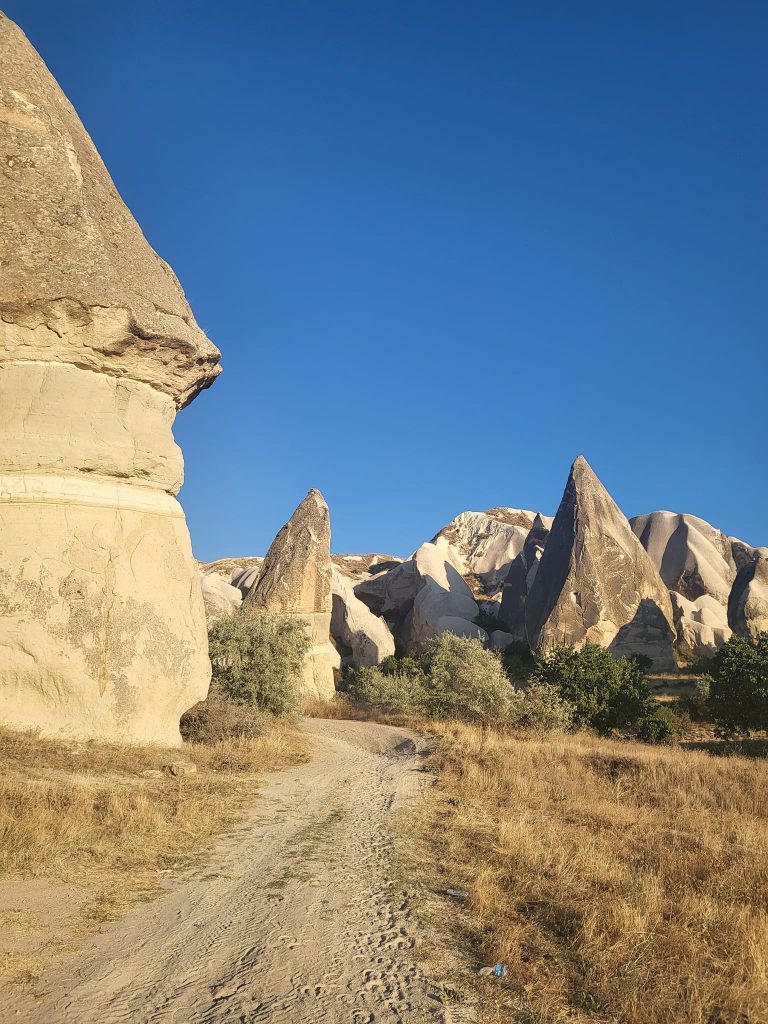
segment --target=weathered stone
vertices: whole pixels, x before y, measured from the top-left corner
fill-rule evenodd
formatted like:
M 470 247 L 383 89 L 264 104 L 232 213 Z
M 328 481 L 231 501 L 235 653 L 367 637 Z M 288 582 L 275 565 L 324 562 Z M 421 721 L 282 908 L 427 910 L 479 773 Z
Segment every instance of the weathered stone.
M 179 777 L 193 775 L 197 774 L 198 768 L 193 762 L 185 761 L 177 761 L 165 766 L 165 770 L 174 777 Z
M 456 563 L 476 600 L 489 599 L 500 601 L 503 587 L 513 561 L 522 551 L 526 539 L 536 519 L 543 518 L 531 511 L 508 508 L 496 508 L 484 513 L 471 511 L 460 513 L 432 539 L 432 544 L 442 539 L 451 545 L 459 559 Z M 551 525 L 552 519 L 547 516 L 547 525 Z
M 673 608 L 677 639 L 676 644 L 677 650 L 680 655 L 689 657 L 710 656 L 731 637 L 726 607 L 709 595 L 702 595 L 693 602 L 672 590 L 670 594 Z
M 731 542 L 725 535 L 698 517 L 664 511 L 634 517 L 629 524 L 651 558 L 667 588 L 694 602 L 703 595 L 709 595 L 725 607 L 736 573 Z
M 210 573 L 200 573 L 200 578 L 207 621 L 209 625 L 216 619 L 222 616 L 231 616 L 239 610 L 243 600 L 241 591 L 236 587 L 230 584 L 214 571 Z
M 373 614 L 369 609 L 355 594 L 352 582 L 334 564 L 332 576 L 332 604 L 331 633 L 342 660 L 342 664 L 357 667 L 378 665 L 387 657 L 395 654 L 395 642 L 385 620 Z
M 652 658 L 655 669 L 673 668 L 673 614 L 669 594 L 648 555 L 631 530 L 628 522 L 582 455 L 574 463 L 526 603 L 527 636 L 533 649 L 541 654 L 560 644 L 579 646 L 588 641 L 610 648 L 616 655 L 640 653 Z
M 768 632 L 768 556 L 759 553 L 739 570 L 728 603 L 728 615 L 729 623 L 733 631 L 740 635 L 753 637 L 762 632 Z
M 264 561 L 264 558 L 255 558 L 250 560 L 252 564 L 246 565 L 238 571 L 233 571 L 230 581 L 231 585 L 237 588 L 240 592 L 244 601 L 250 591 L 252 590 L 259 578 Z
M 302 695 L 325 698 L 332 697 L 335 692 L 334 671 L 340 667 L 340 657 L 330 641 L 330 625 L 332 608 L 330 538 L 330 519 L 328 507 L 319 490 L 312 489 L 274 540 L 265 558 L 257 581 L 244 598 L 243 608 L 296 615 L 308 623 L 311 637 L 311 649 L 306 662 L 301 687 Z
M 434 543 L 425 543 L 414 553 L 413 557 L 385 573 L 357 585 L 354 592 L 372 611 L 386 618 L 392 629 L 398 649 L 404 653 L 419 653 L 436 637 L 445 632 L 451 632 L 457 635 L 487 639 L 487 633 L 475 623 L 479 610 L 471 591 L 461 574 L 462 560 L 450 543 L 442 536 Z
M 202 596 L 182 510 L 174 499 L 183 479 L 183 460 L 170 432 L 175 412 L 216 378 L 219 354 L 196 324 L 174 274 L 152 250 L 121 199 L 73 108 L 19 29 L 0 14 L 0 218 L 0 530 L 3 540 L 0 552 L 0 720 L 12 726 L 89 738 L 180 743 L 179 715 L 205 695 L 210 674 Z

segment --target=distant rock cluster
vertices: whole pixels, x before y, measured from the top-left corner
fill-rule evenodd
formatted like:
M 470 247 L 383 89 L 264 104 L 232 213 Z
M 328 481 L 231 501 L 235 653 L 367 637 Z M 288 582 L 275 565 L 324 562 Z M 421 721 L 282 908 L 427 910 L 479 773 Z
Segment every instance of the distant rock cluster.
M 407 559 L 381 554 L 331 556 L 331 635 L 343 665 L 375 665 L 391 653 L 421 653 L 433 638 L 445 632 L 477 638 L 498 651 L 517 641 L 541 654 L 560 644 L 579 646 L 588 641 L 605 646 L 617 655 L 644 654 L 658 671 L 670 670 L 683 660 L 713 653 L 734 632 L 747 636 L 768 629 L 768 548 L 755 548 L 724 534 L 695 516 L 661 511 L 627 520 L 583 456 L 573 464 L 556 517 L 512 507 L 461 513 Z M 230 592 L 229 611 L 258 587 L 259 559 L 224 559 L 201 567 L 209 616 L 223 613 L 222 586 Z M 218 572 L 230 581 L 209 582 Z

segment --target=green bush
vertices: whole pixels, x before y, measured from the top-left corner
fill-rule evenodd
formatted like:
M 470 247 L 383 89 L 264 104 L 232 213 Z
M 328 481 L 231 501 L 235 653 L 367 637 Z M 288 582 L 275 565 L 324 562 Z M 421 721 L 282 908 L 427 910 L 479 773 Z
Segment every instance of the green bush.
M 660 706 L 648 710 L 639 723 L 637 731 L 638 738 L 644 742 L 654 744 L 673 743 L 682 736 L 683 730 L 680 723 L 670 710 Z
M 473 721 L 500 720 L 508 718 L 511 712 L 515 693 L 503 669 L 498 655 L 486 649 L 480 641 L 445 633 L 435 640 L 421 658 L 387 658 L 378 668 L 364 668 L 357 671 L 350 687 L 351 698 L 367 708 L 393 713 L 422 714 L 438 718 L 454 717 Z
M 299 711 L 297 686 L 310 644 L 307 624 L 295 616 L 261 613 L 245 609 L 235 616 L 218 618 L 209 629 L 209 648 L 213 671 L 213 682 L 218 689 L 235 703 L 246 705 L 277 716 L 292 715 Z
M 753 638 L 732 636 L 710 661 L 707 669 L 710 679 L 710 690 L 708 704 L 713 720 L 724 735 L 732 735 L 736 733 L 768 730 L 768 633 L 764 632 Z
M 235 702 L 215 684 L 212 685 L 207 698 L 194 706 L 181 717 L 180 727 L 182 736 L 186 741 L 211 744 L 238 737 L 255 738 L 265 736 L 269 730 L 268 719 L 264 713 L 250 706 Z
M 570 727 L 573 719 L 573 706 L 561 696 L 559 689 L 555 686 L 533 680 L 526 688 L 514 691 L 513 708 L 510 718 L 514 723 L 530 730 L 541 738 L 554 733 L 564 731 Z
M 608 649 L 588 642 L 581 650 L 561 646 L 539 659 L 532 677 L 535 681 L 557 687 L 560 696 L 573 707 L 573 723 L 575 727 L 591 726 L 605 735 L 615 728 L 625 728 L 635 725 L 643 719 L 652 705 L 653 698 L 643 673 L 636 661 L 625 658 L 613 658 Z
M 429 673 L 425 688 L 425 709 L 431 716 L 441 718 L 454 717 L 469 721 L 502 720 L 507 718 L 512 708 L 513 690 L 497 653 L 486 649 L 480 640 L 456 636 L 445 632 L 433 644 L 427 654 Z
M 351 699 L 366 708 L 392 714 L 414 714 L 423 713 L 425 709 L 425 694 L 423 682 L 420 678 L 406 672 L 401 673 L 391 671 L 391 665 L 386 672 L 380 667 L 362 667 L 356 673 L 349 692 Z

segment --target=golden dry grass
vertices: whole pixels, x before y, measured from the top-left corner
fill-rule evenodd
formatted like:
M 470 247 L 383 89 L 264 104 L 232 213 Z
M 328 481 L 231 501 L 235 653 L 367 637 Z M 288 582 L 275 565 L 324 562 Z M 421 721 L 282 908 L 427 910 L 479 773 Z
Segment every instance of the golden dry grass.
M 440 776 L 427 816 L 418 815 L 438 885 L 462 888 L 471 893 L 464 910 L 453 912 L 448 923 L 471 964 L 505 962 L 509 973 L 503 981 L 480 981 L 483 1020 L 540 1024 L 598 1021 L 632 1024 L 764 1024 L 768 1019 L 768 761 L 712 757 L 704 753 L 575 735 L 540 741 L 459 724 L 435 726 L 441 737 L 434 759 Z
M 41 739 L 33 734 L 0 730 L 0 877 L 30 875 L 66 878 L 89 867 L 102 872 L 109 869 L 131 872 L 158 866 L 195 853 L 229 825 L 254 793 L 256 773 L 279 769 L 306 756 L 305 739 L 294 727 L 277 725 L 259 739 L 234 739 L 213 745 L 186 744 L 180 750 L 146 746 L 112 746 L 93 743 L 77 744 Z M 198 773 L 181 777 L 145 778 L 143 770 L 158 770 L 180 760 L 194 762 Z

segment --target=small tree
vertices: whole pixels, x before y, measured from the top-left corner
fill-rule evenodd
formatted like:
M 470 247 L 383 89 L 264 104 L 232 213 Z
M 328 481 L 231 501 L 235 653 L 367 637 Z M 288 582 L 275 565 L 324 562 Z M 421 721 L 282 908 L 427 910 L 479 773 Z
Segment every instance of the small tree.
M 246 609 L 231 617 L 221 617 L 212 624 L 209 633 L 209 648 L 213 671 L 213 685 L 234 701 L 278 716 L 296 714 L 299 707 L 297 686 L 310 645 L 307 624 L 295 616 L 261 613 Z
M 450 633 L 444 633 L 434 641 L 427 654 L 429 673 L 426 685 L 425 708 L 434 717 L 455 717 L 467 720 L 503 720 L 509 715 L 514 692 L 497 653 L 486 649 L 479 639 L 460 637 Z
M 533 681 L 523 689 L 514 691 L 512 719 L 515 723 L 530 730 L 540 738 L 554 733 L 566 731 L 573 722 L 573 709 L 570 703 L 561 696 L 559 689 L 555 686 Z
M 730 735 L 735 733 L 768 730 L 768 632 L 764 632 L 753 638 L 732 636 L 710 661 L 706 669 L 711 679 L 708 702 L 713 719 L 723 733 Z
M 636 725 L 652 707 L 653 698 L 643 673 L 636 661 L 625 658 L 614 659 L 607 649 L 588 642 L 581 650 L 561 646 L 539 659 L 533 677 L 535 681 L 557 687 L 562 698 L 572 706 L 574 727 L 590 726 L 605 734 L 614 729 Z
M 385 672 L 382 667 L 362 667 L 355 674 L 350 691 L 350 695 L 354 701 L 369 709 L 395 714 L 412 714 L 423 713 L 425 709 L 424 677 L 411 673 L 392 671 L 391 664 Z

